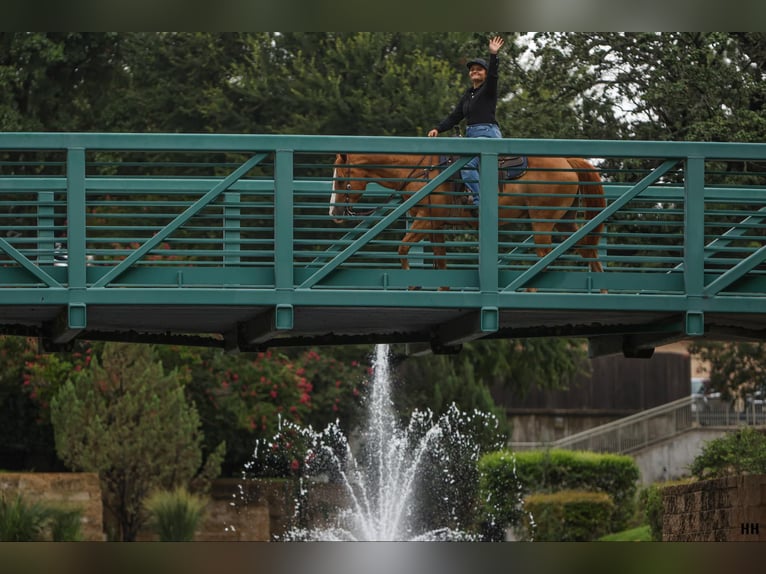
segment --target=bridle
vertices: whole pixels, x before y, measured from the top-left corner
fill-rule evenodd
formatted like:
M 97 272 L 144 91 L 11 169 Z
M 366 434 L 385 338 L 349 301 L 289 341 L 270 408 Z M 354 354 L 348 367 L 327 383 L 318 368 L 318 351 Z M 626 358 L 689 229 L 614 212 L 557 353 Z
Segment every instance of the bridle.
M 350 200 L 351 182 L 351 171 L 353 166 L 348 163 L 348 154 L 341 154 L 345 161 L 346 177 L 337 178 L 337 182 L 347 181 L 345 188 L 346 190 L 343 197 L 344 208 L 343 215 L 352 217 L 359 216 L 366 217 L 371 215 L 375 212 L 374 208 L 362 211 L 355 210 Z M 387 200 L 387 202 L 400 194 L 413 177 L 420 169 L 424 172 L 422 176 L 427 182 L 429 172 L 435 169 L 433 165 L 425 167 L 420 166 L 428 156 L 423 156 L 419 161 L 397 187 Z M 428 198 L 430 202 L 430 194 Z

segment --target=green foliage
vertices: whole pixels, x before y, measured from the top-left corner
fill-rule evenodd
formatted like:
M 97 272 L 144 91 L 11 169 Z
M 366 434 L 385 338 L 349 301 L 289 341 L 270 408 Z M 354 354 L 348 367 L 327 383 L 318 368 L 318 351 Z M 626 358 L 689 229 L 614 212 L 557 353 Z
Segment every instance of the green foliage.
M 35 361 L 37 354 L 36 341 L 24 337 L 0 336 L 0 456 L 0 466 L 9 470 L 27 470 L 28 461 L 33 459 L 39 470 L 61 470 L 56 456 L 52 430 L 47 413 L 46 397 L 38 394 L 28 375 L 27 366 Z
M 650 531 L 652 541 L 662 541 L 662 528 L 663 512 L 661 488 L 658 484 L 652 484 L 640 491 L 638 500 L 639 506 L 643 508 Z
M 519 505 L 520 496 L 538 492 L 556 492 L 562 490 L 584 490 L 608 493 L 616 506 L 610 522 L 610 531 L 616 531 L 625 527 L 634 511 L 639 471 L 635 462 L 630 456 L 553 449 L 512 453 L 501 451 L 485 455 L 479 462 L 482 498 L 488 501 L 498 509 L 498 519 L 501 523 L 512 525 L 517 523 L 522 511 Z
M 690 467 L 691 474 L 701 479 L 746 474 L 746 473 L 761 474 L 766 473 L 766 435 L 762 431 L 752 427 L 744 427 L 736 432 L 731 432 L 719 438 L 711 440 L 704 445 L 700 454 L 696 456 Z
M 662 541 L 663 517 L 662 488 L 688 483 L 692 479 L 682 479 L 678 480 L 652 484 L 640 490 L 638 496 L 638 505 L 642 509 L 650 534 L 651 540 L 656 541 Z
M 699 358 L 700 362 L 707 365 L 712 389 L 721 392 L 724 399 L 732 399 L 736 397 L 744 398 L 748 394 L 757 391 L 766 391 L 766 344 L 758 342 L 727 342 L 712 341 L 695 343 L 689 347 L 689 352 Z
M 584 348 L 580 341 L 571 339 L 541 338 L 486 341 L 467 344 L 458 355 L 431 355 L 409 358 L 398 367 L 397 371 L 403 384 L 395 389 L 395 402 L 400 411 L 406 414 L 417 408 L 429 408 L 437 413 L 443 413 L 453 402 L 465 411 L 475 409 L 492 414 L 499 420 L 503 431 L 510 432 L 503 407 L 496 404 L 489 390 L 495 386 L 511 388 L 516 396 L 522 396 L 531 388 L 566 388 L 577 375 L 586 372 L 589 367 Z
M 257 442 L 274 436 L 282 423 L 289 422 L 320 429 L 337 420 L 349 432 L 357 422 L 367 371 L 362 362 L 355 359 L 341 360 L 328 351 L 310 348 L 290 353 L 269 350 L 261 353 L 231 355 L 216 351 L 176 350 L 181 355 L 175 360 L 181 365 L 191 366 L 190 375 L 192 379 L 188 387 L 189 394 L 200 412 L 208 446 L 224 440 L 229 447 L 224 466 L 226 474 L 238 475 L 250 460 Z M 271 462 L 266 469 L 250 469 L 263 476 L 287 476 L 294 458 L 284 458 Z
M 489 391 L 489 385 L 477 376 L 472 354 L 464 350 L 458 355 L 430 355 L 408 358 L 395 369 L 400 383 L 394 389 L 394 402 L 403 418 L 408 418 L 410 413 L 416 409 L 429 409 L 438 415 L 443 413 L 454 403 L 465 411 L 476 410 L 492 414 L 500 422 L 502 432 L 509 433 L 504 410 L 495 403 Z
M 57 393 L 51 405 L 51 414 L 59 456 L 72 469 L 98 473 L 102 483 L 104 503 L 117 518 L 122 540 L 133 541 L 145 518 L 142 507 L 143 499 L 155 488 L 189 484 L 194 481 L 202 489 L 219 474 L 225 446 L 221 443 L 202 466 L 202 439 L 197 411 L 185 398 L 182 379 L 177 371 L 165 372 L 162 363 L 156 361 L 153 348 L 149 345 L 124 345 L 107 343 L 100 358 L 95 358 L 88 368 L 74 374 Z
M 52 511 L 52 519 L 50 523 L 51 540 L 55 542 L 70 542 L 83 540 L 82 523 L 82 510 L 78 509 L 54 507 Z
M 149 496 L 145 502 L 145 506 L 150 516 L 149 523 L 159 537 L 160 541 L 166 542 L 175 541 L 181 542 L 188 541 L 193 541 L 196 531 L 204 517 L 204 513 L 207 501 L 202 497 L 191 494 L 183 486 L 170 491 L 158 491 Z
M 511 388 L 516 396 L 523 397 L 531 388 L 562 389 L 567 388 L 577 375 L 590 371 L 585 348 L 581 340 L 566 338 L 524 338 L 518 339 L 499 340 L 473 343 L 467 346 L 466 354 L 475 365 L 476 372 L 481 379 L 489 384 L 498 384 Z
M 113 33 L 39 32 L 25 33 L 0 32 L 0 129 L 4 131 L 89 131 L 107 128 L 107 122 L 103 120 L 115 93 L 108 90 L 115 78 L 125 72 L 121 69 L 120 47 L 123 36 Z
M 480 499 L 486 501 L 485 512 L 493 522 L 502 527 L 520 525 L 523 515 L 523 507 L 522 503 L 525 487 L 521 481 L 517 472 L 517 460 L 515 454 L 508 451 L 500 450 L 486 454 L 480 458 L 478 463 L 479 477 L 479 491 Z
M 753 65 L 765 61 L 766 45 L 762 34 L 707 32 L 631 33 L 543 33 L 535 35 L 528 54 L 537 61 L 536 67 L 522 67 L 515 91 L 527 97 L 518 103 L 518 115 L 529 113 L 545 122 L 553 117 L 560 121 L 559 130 L 579 130 L 581 137 L 597 137 L 606 139 L 629 136 L 651 140 L 759 141 L 766 121 L 764 80 L 766 76 L 763 65 Z
M 63 541 L 77 541 L 82 540 L 82 509 L 64 508 L 36 501 L 28 502 L 20 494 L 12 497 L 0 492 L 0 541 L 7 542 L 50 541 L 56 542 Z
M 536 541 L 549 542 L 558 541 L 567 542 L 590 541 L 598 539 L 609 531 L 610 519 L 615 507 L 611 498 L 606 492 L 594 492 L 575 490 L 564 490 L 551 493 L 533 493 L 525 498 L 526 518 L 524 527 L 532 533 L 531 538 Z
M 51 509 L 38 502 L 27 503 L 20 495 L 11 498 L 2 493 L 0 497 L 0 541 L 12 542 L 33 541 L 43 540 L 44 536 L 45 525 L 51 519 Z
M 647 542 L 655 540 L 653 537 L 649 524 L 640 526 L 615 533 L 605 535 L 599 538 L 598 541 L 609 542 Z
M 431 440 L 420 466 L 417 489 L 418 495 L 412 503 L 412 512 L 421 522 L 419 529 L 425 531 L 447 527 L 457 530 L 477 532 L 484 529 L 484 508 L 479 492 L 479 478 L 478 461 L 484 453 L 501 448 L 506 439 L 496 419 L 490 414 L 479 411 L 461 412 L 454 403 L 437 419 L 442 432 Z M 436 424 L 433 418 L 427 416 L 419 426 L 411 423 L 407 429 L 417 445 Z

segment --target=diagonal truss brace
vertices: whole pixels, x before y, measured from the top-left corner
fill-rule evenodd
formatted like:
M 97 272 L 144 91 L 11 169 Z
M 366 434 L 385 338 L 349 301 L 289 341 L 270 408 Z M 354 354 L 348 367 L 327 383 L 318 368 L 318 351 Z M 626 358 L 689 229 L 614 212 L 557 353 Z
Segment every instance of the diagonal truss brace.
M 216 185 L 202 197 L 193 204 L 116 266 L 94 283 L 92 287 L 103 287 L 115 279 L 186 223 L 202 209 L 213 201 L 268 156 L 265 152 L 252 157 L 235 170 Z
M 557 258 L 568 250 L 599 225 L 605 221 L 637 196 L 677 164 L 679 160 L 674 159 L 666 161 L 660 166 L 645 177 L 611 204 L 586 223 L 576 232 L 571 235 L 523 273 L 502 290 L 503 292 L 514 291 L 520 288 L 548 266 Z

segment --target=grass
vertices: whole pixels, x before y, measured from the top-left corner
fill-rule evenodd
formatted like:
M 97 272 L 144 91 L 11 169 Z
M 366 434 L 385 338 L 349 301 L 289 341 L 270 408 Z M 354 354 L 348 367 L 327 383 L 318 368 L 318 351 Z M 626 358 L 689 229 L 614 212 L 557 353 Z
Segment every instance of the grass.
M 629 529 L 619 532 L 606 535 L 598 539 L 599 541 L 614 542 L 629 542 L 652 541 L 651 534 L 649 525 L 643 525 L 641 526 Z

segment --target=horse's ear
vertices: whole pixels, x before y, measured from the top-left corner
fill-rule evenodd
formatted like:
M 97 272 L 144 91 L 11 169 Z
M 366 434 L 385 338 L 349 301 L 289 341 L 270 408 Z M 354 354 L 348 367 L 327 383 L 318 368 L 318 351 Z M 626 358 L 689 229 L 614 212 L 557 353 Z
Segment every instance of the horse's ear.
M 337 153 L 336 156 L 336 164 L 338 163 L 343 164 L 347 163 L 347 154 L 343 153 Z

